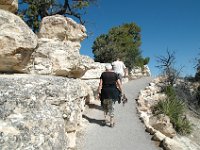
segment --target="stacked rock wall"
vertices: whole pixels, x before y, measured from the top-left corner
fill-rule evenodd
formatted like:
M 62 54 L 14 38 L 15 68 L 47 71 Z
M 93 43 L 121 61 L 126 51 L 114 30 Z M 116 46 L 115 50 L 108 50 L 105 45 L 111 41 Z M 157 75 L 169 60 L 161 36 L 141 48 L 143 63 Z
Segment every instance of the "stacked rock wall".
M 137 100 L 137 108 L 139 115 L 140 118 L 144 124 L 147 132 L 148 132 L 152 135 L 152 139 L 155 141 L 160 142 L 160 144 L 164 149 L 169 150 L 199 150 L 199 145 L 198 145 L 193 141 L 186 136 L 182 136 L 178 135 L 174 129 L 169 117 L 167 115 L 161 114 L 157 115 L 153 115 L 152 110 L 151 108 L 160 101 L 166 99 L 166 95 L 162 92 L 162 88 L 164 83 L 163 80 L 165 80 L 161 77 L 157 78 L 151 83 L 143 90 L 141 90 L 139 96 Z
M 63 150 L 75 147 L 76 141 L 76 133 L 82 125 L 82 116 L 85 106 L 85 102 L 89 102 L 94 99 L 94 94 L 97 89 L 100 75 L 105 69 L 105 64 L 101 64 L 86 56 L 80 55 L 79 51 L 81 46 L 80 43 L 86 36 L 86 31 L 84 27 L 71 19 L 58 15 L 50 16 L 43 18 L 38 35 L 33 32 L 22 19 L 14 14 L 18 9 L 18 0 L 0 0 L 0 74 L 0 103 L 0 149 L 56 149 Z
M 58 149 L 63 150 L 69 147 L 74 147 L 75 139 L 70 139 L 70 137 L 75 137 L 78 127 L 81 126 L 82 120 L 82 113 L 84 110 L 85 98 L 87 97 L 88 93 L 86 86 L 88 86 L 78 79 L 72 79 L 61 77 L 46 76 L 36 75 L 0 75 L 0 86 L 1 90 L 0 95 L 0 131 L 1 135 L 0 138 L 1 140 L 0 149 Z
M 21 18 L 15 15 L 17 1 L 10 1 L 0 0 L 0 73 L 0 90 L 0 149 L 58 149 L 63 150 L 74 147 L 76 143 L 76 133 L 82 125 L 82 116 L 85 106 L 85 101 L 90 101 L 93 97 L 92 88 L 79 79 L 91 66 L 93 59 L 79 54 L 80 46 L 80 42 L 86 37 L 85 28 L 75 22 L 71 19 L 58 15 L 44 18 L 41 25 L 39 35 L 34 34 L 32 31 Z

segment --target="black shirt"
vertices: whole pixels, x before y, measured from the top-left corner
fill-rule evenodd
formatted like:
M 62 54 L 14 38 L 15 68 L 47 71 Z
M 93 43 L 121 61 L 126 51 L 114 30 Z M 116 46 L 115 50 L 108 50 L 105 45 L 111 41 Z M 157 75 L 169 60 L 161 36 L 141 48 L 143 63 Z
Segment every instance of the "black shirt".
M 101 75 L 100 79 L 102 79 L 102 83 L 101 96 L 101 100 L 107 99 L 111 99 L 115 101 L 118 99 L 119 91 L 117 88 L 116 83 L 119 78 L 119 76 L 114 72 L 103 72 Z
M 103 72 L 101 75 L 100 80 L 101 78 L 103 82 L 103 86 L 110 86 L 108 85 L 112 86 L 116 86 L 116 82 L 119 78 L 117 74 L 114 72 Z

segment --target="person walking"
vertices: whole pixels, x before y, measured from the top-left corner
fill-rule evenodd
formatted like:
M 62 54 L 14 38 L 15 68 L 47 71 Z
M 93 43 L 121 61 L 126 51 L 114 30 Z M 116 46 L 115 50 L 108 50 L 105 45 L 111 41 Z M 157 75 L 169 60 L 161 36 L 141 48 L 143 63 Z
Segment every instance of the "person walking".
M 107 120 L 107 116 L 111 117 L 110 118 L 110 127 L 114 127 L 115 122 L 114 119 L 114 105 L 117 100 L 118 102 L 119 94 L 122 93 L 122 88 L 120 80 L 118 75 L 114 72 L 113 72 L 111 64 L 107 64 L 109 65 L 106 65 L 106 71 L 101 74 L 100 79 L 98 90 L 98 94 L 99 98 L 101 101 L 101 106 L 103 107 L 104 113 L 104 119 L 103 124 L 106 124 Z
M 118 59 L 112 63 L 113 69 L 115 73 L 117 73 L 120 79 L 120 80 L 122 84 L 122 79 L 126 72 L 126 67 L 123 61 L 120 60 L 120 58 L 116 58 Z

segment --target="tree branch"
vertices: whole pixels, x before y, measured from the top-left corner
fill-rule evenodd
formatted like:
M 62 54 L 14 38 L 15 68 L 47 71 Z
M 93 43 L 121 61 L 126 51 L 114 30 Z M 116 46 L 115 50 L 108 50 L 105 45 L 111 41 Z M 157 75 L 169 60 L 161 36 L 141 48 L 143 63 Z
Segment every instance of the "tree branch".
M 74 16 L 75 17 L 79 20 L 81 24 L 84 24 L 85 23 L 82 19 L 80 15 L 80 14 L 77 13 L 73 11 L 72 10 L 69 4 L 69 0 L 65 0 L 63 7 L 58 11 L 51 14 L 52 15 L 58 14 L 63 15 L 67 14 L 68 15 Z

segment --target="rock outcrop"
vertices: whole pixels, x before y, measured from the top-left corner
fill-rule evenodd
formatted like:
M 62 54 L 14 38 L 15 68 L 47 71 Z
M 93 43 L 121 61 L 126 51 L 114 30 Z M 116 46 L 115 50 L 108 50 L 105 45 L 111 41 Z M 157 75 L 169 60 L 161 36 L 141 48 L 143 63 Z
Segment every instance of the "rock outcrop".
M 57 39 L 60 41 L 66 41 L 77 42 L 80 49 L 80 41 L 81 41 L 87 36 L 86 34 L 86 30 L 84 26 L 76 23 L 75 21 L 70 18 L 67 18 L 61 15 L 53 15 L 55 16 L 50 16 L 43 18 L 42 23 L 41 21 L 40 31 L 38 35 L 39 38 L 56 39 Z M 77 52 L 79 52 L 78 50 Z
M 159 115 L 153 115 L 151 108 L 160 101 L 164 100 L 166 97 L 166 95 L 162 93 L 163 79 L 164 78 L 156 78 L 153 82 L 148 85 L 144 90 L 141 90 L 139 96 L 137 100 L 137 108 L 139 115 L 140 118 L 145 125 L 146 131 L 150 133 L 152 135 L 152 139 L 159 142 L 162 147 L 167 150 L 199 150 L 199 146 L 193 141 L 188 138 L 185 137 L 184 139 L 179 137 L 176 133 L 170 121 L 169 117 L 163 114 Z
M 93 60 L 88 57 L 80 55 L 79 51 L 81 46 L 80 43 L 86 36 L 86 31 L 83 25 L 78 24 L 70 18 L 66 18 L 60 15 L 56 15 L 54 16 L 50 16 L 43 18 L 38 36 L 39 36 L 38 48 L 36 48 L 32 55 L 30 63 L 31 64 L 29 69 L 31 73 L 47 75 L 52 75 L 63 76 L 73 78 L 79 78 L 84 75 L 87 70 L 91 68 L 91 63 Z
M 90 87 L 80 79 L 72 79 L 82 77 L 86 71 L 92 67 L 93 60 L 89 57 L 80 55 L 80 42 L 86 37 L 85 28 L 75 22 L 71 19 L 58 15 L 44 18 L 41 26 L 38 40 L 37 36 L 31 30 L 22 19 L 10 12 L 0 8 L 0 72 L 6 75 L 0 75 L 0 144 L 0 149 L 66 149 L 75 147 L 76 141 L 76 133 L 82 125 L 82 113 L 85 108 L 85 102 L 89 102 L 90 100 L 94 99 L 93 92 Z M 9 1 L 0 1 L 0 4 L 7 5 Z M 16 74 L 14 73 L 26 73 L 24 74 Z M 66 76 L 64 77 L 55 77 L 57 76 Z
M 172 138 L 176 135 L 176 131 L 175 131 L 171 122 L 170 123 L 170 118 L 168 116 L 161 114 L 160 115 L 152 116 L 149 117 L 149 124 L 155 129 L 159 131 L 166 136 Z
M 22 73 L 27 72 L 27 64 L 29 63 L 30 57 L 34 49 L 36 48 L 37 44 L 37 37 L 21 18 L 7 11 L 0 9 L 0 31 L 1 29 L 0 38 L 0 72 L 7 73 L 5 72 L 13 73 L 17 73 L 15 72 Z
M 129 77 L 131 80 L 141 78 L 142 77 L 151 76 L 151 72 L 148 66 L 149 65 L 144 65 L 144 67 L 143 68 L 139 67 L 134 67 L 130 72 Z
M 82 122 L 82 113 L 85 107 L 85 101 L 89 94 L 87 90 L 87 85 L 79 79 L 72 79 L 61 77 L 46 76 L 36 75 L 1 75 L 0 80 L 0 86 L 1 90 L 0 95 L 0 139 L 1 143 L 0 145 L 0 149 L 38 149 L 36 148 L 45 149 L 58 149 L 63 150 L 68 148 L 66 147 L 74 147 L 75 139 L 69 137 L 75 137 L 77 130 L 81 126 Z

